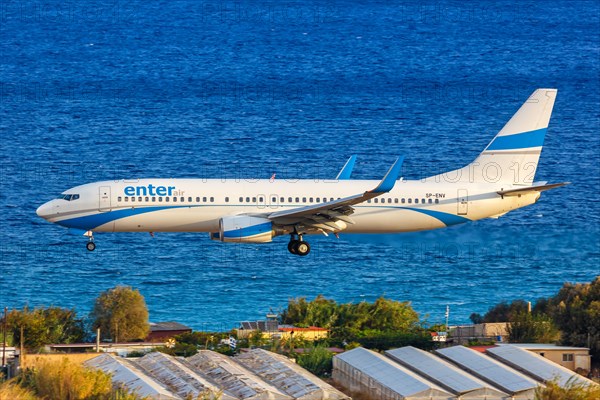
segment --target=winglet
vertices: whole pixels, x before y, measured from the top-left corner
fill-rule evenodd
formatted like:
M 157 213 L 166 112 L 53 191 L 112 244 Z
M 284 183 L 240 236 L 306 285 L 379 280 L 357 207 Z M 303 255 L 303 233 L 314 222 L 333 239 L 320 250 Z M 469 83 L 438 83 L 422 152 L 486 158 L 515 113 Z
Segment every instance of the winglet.
M 354 164 L 356 161 L 356 154 L 355 154 L 351 156 L 350 157 L 340 172 L 335 178 L 337 180 L 345 180 L 343 181 L 350 179 L 350 175 L 352 175 L 352 171 L 354 168 Z
M 388 192 L 392 190 L 400 174 L 404 158 L 403 156 L 400 156 L 388 171 L 379 184 L 376 188 L 369 192 L 375 194 Z
M 335 179 L 338 180 L 349 180 L 352 173 L 357 156 L 358 155 L 352 155 L 347 161 L 341 170 L 338 174 Z

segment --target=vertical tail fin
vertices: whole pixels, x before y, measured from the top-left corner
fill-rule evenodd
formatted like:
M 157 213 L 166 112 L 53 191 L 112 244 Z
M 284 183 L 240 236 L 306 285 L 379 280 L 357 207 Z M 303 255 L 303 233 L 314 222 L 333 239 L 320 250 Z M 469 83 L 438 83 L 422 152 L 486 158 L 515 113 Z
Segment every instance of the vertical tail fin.
M 533 181 L 542 149 L 546 132 L 557 93 L 557 89 L 537 89 L 520 108 L 499 132 L 480 155 L 470 164 L 461 169 L 443 174 L 445 180 L 498 183 L 504 183 L 518 185 L 531 185 Z

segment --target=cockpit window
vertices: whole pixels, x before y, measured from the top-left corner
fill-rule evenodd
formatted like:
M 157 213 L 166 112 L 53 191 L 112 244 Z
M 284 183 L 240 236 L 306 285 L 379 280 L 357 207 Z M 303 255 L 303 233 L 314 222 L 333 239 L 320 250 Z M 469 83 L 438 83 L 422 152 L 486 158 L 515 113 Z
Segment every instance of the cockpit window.
M 76 200 L 80 198 L 80 195 L 78 194 L 62 194 L 58 196 L 58 199 L 62 199 L 67 201 L 71 201 Z

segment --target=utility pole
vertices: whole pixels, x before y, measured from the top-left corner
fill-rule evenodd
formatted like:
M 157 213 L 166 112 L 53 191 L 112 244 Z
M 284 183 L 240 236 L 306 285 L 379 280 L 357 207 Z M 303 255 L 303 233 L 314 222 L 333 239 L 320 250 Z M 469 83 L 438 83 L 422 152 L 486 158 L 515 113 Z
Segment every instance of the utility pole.
M 100 328 L 97 328 L 96 346 L 96 352 L 99 353 L 100 351 Z
M 24 364 L 25 359 L 24 342 L 24 327 L 25 326 L 21 325 L 20 330 L 20 346 L 19 363 L 22 367 Z
M 3 343 L 2 362 L 2 366 L 3 368 L 6 364 L 6 341 L 7 321 L 7 307 L 5 307 L 4 310 L 3 331 Z
M 448 304 L 446 307 L 445 319 L 446 317 L 446 332 L 450 331 L 449 330 L 449 317 L 450 309 Z

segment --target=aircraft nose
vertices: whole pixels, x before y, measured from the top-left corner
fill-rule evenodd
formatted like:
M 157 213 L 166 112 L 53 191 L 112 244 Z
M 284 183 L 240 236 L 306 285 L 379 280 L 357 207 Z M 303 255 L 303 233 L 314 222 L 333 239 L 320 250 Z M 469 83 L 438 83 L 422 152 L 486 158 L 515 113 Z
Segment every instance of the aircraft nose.
M 41 217 L 45 219 L 50 216 L 52 208 L 51 202 L 48 202 L 41 205 L 41 206 L 37 208 L 36 213 L 39 217 Z

